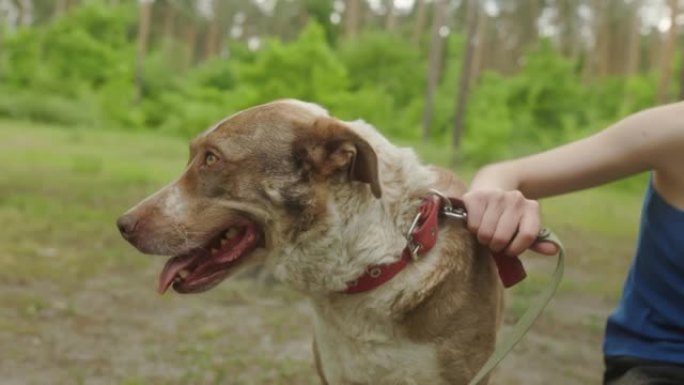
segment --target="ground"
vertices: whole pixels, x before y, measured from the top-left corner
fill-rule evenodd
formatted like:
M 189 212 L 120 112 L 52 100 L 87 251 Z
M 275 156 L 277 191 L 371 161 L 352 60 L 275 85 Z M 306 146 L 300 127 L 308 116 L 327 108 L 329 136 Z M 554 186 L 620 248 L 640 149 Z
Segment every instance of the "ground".
M 310 310 L 304 297 L 266 279 L 243 278 L 232 280 L 203 295 L 156 294 L 156 276 L 164 260 L 140 255 L 120 238 L 114 224 L 116 217 L 141 198 L 165 184 L 182 170 L 187 154 L 187 142 L 161 134 L 108 132 L 47 127 L 15 122 L 0 122 L 0 249 L 0 371 L 3 385 L 46 384 L 115 384 L 119 385 L 166 384 L 318 384 L 312 364 Z M 605 320 L 619 297 L 620 287 L 631 258 L 639 212 L 642 179 L 623 184 L 550 200 L 544 203 L 545 221 L 564 241 L 568 249 L 567 273 L 557 296 L 516 349 L 501 364 L 492 383 L 506 385 L 574 385 L 599 383 L 602 369 L 601 342 Z M 505 333 L 545 283 L 554 262 L 532 255 L 523 257 L 531 277 L 508 293 Z M 418 151 L 433 157 L 440 152 L 422 146 Z

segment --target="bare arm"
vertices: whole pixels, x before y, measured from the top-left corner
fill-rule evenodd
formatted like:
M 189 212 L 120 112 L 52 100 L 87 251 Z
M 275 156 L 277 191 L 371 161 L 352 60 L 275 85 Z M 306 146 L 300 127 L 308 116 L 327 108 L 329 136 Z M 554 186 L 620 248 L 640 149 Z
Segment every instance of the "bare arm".
M 630 116 L 603 131 L 592 136 L 548 151 L 527 157 L 488 166 L 479 171 L 464 199 L 469 212 L 469 226 L 481 242 L 496 251 L 505 249 L 512 254 L 517 254 L 530 246 L 539 228 L 539 214 L 536 202 L 528 200 L 562 194 L 599 185 L 648 170 L 655 170 L 656 182 L 662 184 L 665 194 L 677 199 L 679 191 L 684 184 L 684 103 L 677 103 L 644 111 Z M 680 193 L 684 201 L 684 189 Z

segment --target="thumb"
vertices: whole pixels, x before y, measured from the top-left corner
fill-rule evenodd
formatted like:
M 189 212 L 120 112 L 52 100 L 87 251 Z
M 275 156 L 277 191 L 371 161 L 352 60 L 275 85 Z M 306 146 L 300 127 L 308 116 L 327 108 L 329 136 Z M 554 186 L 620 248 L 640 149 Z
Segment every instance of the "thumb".
M 541 242 L 537 242 L 530 246 L 531 250 L 538 253 L 549 256 L 554 255 L 559 252 L 559 247 L 555 244 L 551 242 L 543 241 Z

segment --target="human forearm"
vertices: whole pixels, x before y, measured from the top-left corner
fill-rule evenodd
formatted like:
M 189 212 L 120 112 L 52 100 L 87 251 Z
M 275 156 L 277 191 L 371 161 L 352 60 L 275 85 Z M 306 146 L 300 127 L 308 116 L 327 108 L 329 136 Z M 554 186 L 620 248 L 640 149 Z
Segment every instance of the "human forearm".
M 502 190 L 506 191 L 513 190 L 518 190 L 520 186 L 520 176 L 515 171 L 515 167 L 506 161 L 485 166 L 480 169 L 472 180 L 470 186 L 469 190 Z
M 684 204 L 680 186 L 684 186 L 684 173 L 681 166 L 684 162 L 684 102 L 644 111 L 633 115 L 590 137 L 544 152 L 523 158 L 490 165 L 481 169 L 472 180 L 469 191 L 463 197 L 469 213 L 468 224 L 470 230 L 477 235 L 479 241 L 494 251 L 506 250 L 512 254 L 531 246 L 539 226 L 539 211 L 536 199 L 567 193 L 596 186 L 648 170 L 655 170 L 655 179 L 661 192 L 673 202 Z

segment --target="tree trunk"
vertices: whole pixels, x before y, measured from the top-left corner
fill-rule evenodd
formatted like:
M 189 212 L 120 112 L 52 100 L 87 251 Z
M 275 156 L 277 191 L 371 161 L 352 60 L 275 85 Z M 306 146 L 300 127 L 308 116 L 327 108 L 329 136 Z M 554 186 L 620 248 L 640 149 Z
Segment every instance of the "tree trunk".
M 432 36 L 429 57 L 429 65 L 427 79 L 425 102 L 422 123 L 422 137 L 423 141 L 427 142 L 430 135 L 430 127 L 432 123 L 434 106 L 433 105 L 433 99 L 440 75 L 443 56 L 444 39 L 440 34 L 440 29 L 444 26 L 444 22 L 446 18 L 446 12 L 448 5 L 445 0 L 435 0 L 432 25 Z
M 470 89 L 469 90 L 470 78 L 472 72 L 473 56 L 477 42 L 477 38 L 476 34 L 478 29 L 479 13 L 481 12 L 479 8 L 479 1 L 470 0 L 469 5 L 467 21 L 468 27 L 466 38 L 466 49 L 463 60 L 459 85 L 459 92 L 456 104 L 452 139 L 453 151 L 452 160 L 453 164 L 457 164 L 459 159 L 458 154 L 460 147 L 469 95 Z
M 481 73 L 484 71 L 484 46 L 486 38 L 487 16 L 485 12 L 478 12 L 477 29 L 475 38 L 476 42 L 473 54 L 472 73 L 470 80 L 470 86 L 474 86 L 477 82 Z
M 166 0 L 164 9 L 163 28 L 162 30 L 163 38 L 167 40 L 173 40 L 175 27 L 175 14 L 173 6 L 169 0 Z
M 543 0 L 527 0 L 519 2 L 517 11 L 512 12 L 507 29 L 512 29 L 517 35 L 517 39 L 516 43 L 511 49 L 510 59 L 505 60 L 510 63 L 513 71 L 517 71 L 520 67 L 522 63 L 521 59 L 525 57 L 530 48 L 536 46 L 539 39 L 539 35 L 538 22 L 541 14 L 542 4 Z M 562 52 L 568 36 L 566 32 L 563 3 L 557 1 L 556 5 L 558 18 L 555 22 L 559 27 L 560 48 Z M 478 40 L 482 34 L 478 30 Z
M 577 5 L 571 3 L 575 0 L 564 0 L 558 2 L 557 11 L 557 22 L 560 27 L 560 32 L 559 36 L 560 40 L 560 49 L 562 54 L 567 57 L 573 57 L 575 43 L 579 37 L 577 31 L 577 24 L 575 14 Z
M 185 29 L 185 38 L 187 54 L 185 62 L 185 68 L 188 68 L 192 66 L 195 60 L 196 47 L 197 43 L 197 31 L 194 20 L 188 20 L 188 23 Z
M 68 3 L 68 0 L 56 0 L 55 5 L 53 17 L 55 19 L 63 15 L 66 11 Z
M 387 12 L 385 26 L 386 31 L 391 32 L 395 30 L 396 29 L 397 15 L 396 16 L 395 1 L 393 0 L 388 0 L 386 6 L 387 8 Z
M 19 20 L 19 25 L 25 27 L 29 27 L 33 22 L 33 0 L 19 0 L 19 15 L 18 22 Z
M 639 73 L 639 68 L 641 40 L 641 35 L 640 31 L 641 27 L 641 21 L 639 12 L 641 3 L 641 1 L 637 0 L 634 6 L 634 10 L 629 39 L 627 53 L 627 58 L 624 71 L 627 76 Z
M 599 58 L 597 72 L 599 77 L 602 78 L 608 75 L 610 66 L 611 33 L 610 24 L 608 13 L 609 9 L 608 8 L 610 4 L 606 3 L 603 3 L 601 10 L 599 34 Z
M 358 34 L 360 14 L 360 0 L 347 0 L 346 5 L 347 6 L 345 14 L 345 37 L 349 38 L 353 38 Z
M 217 0 L 213 2 L 214 5 L 213 12 L 206 38 L 205 43 L 205 59 L 209 59 L 215 56 L 218 50 L 217 48 L 218 36 L 220 32 L 220 23 Z
M 593 33 L 593 47 L 588 48 L 585 53 L 585 60 L 582 72 L 582 78 L 584 82 L 589 82 L 598 73 L 603 50 L 603 25 L 602 21 L 603 15 L 603 0 L 593 0 L 591 3 L 591 11 L 594 18 L 591 26 Z
M 149 29 L 150 25 L 152 4 L 154 0 L 139 0 L 139 18 L 138 25 L 137 50 L 135 72 L 135 90 L 134 103 L 139 103 L 142 98 L 143 86 L 144 78 L 143 80 L 144 61 L 147 51 L 149 36 Z
M 425 26 L 426 12 L 426 5 L 425 0 L 416 0 L 416 19 L 413 34 L 412 41 L 414 45 L 419 45 L 423 31 Z
M 675 45 L 677 38 L 677 18 L 679 10 L 678 7 L 678 0 L 670 0 L 669 3 L 671 15 L 671 25 L 662 51 L 661 74 L 658 90 L 658 103 L 663 104 L 669 101 L 669 96 L 670 84 L 672 76 L 672 64 L 674 55 Z

